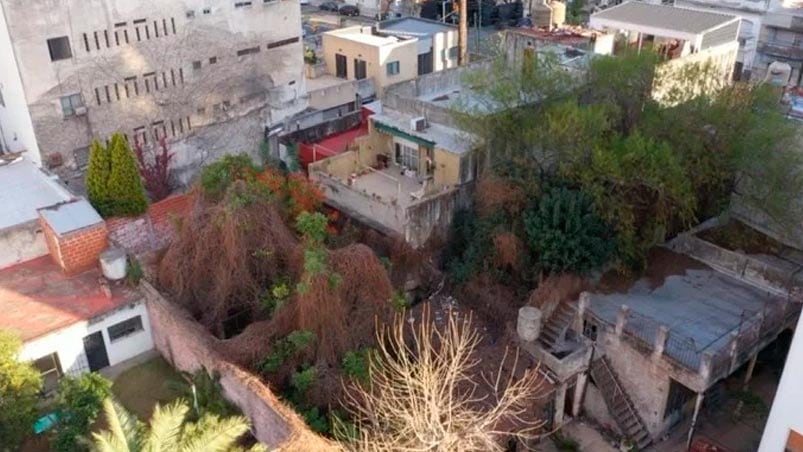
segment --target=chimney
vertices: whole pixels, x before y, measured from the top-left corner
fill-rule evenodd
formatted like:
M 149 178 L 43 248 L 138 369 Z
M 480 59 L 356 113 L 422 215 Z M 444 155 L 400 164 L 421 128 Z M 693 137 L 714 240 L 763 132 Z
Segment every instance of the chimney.
M 68 202 L 39 209 L 39 219 L 51 257 L 56 264 L 60 266 L 66 275 L 76 275 L 97 266 L 100 253 L 108 247 L 108 233 L 105 222 L 89 203 L 84 199 L 78 199 Z

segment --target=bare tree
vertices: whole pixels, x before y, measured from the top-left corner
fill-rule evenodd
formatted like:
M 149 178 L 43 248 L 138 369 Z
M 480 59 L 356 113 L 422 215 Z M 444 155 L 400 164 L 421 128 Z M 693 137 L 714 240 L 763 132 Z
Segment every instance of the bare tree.
M 534 413 L 537 400 L 543 394 L 537 368 L 525 370 L 521 378 L 515 377 L 519 353 L 510 354 L 506 349 L 497 371 L 488 377 L 478 370 L 479 360 L 474 352 L 482 337 L 471 325 L 470 315 L 460 320 L 450 312 L 446 325 L 440 329 L 433 324 L 427 309 L 418 324 L 406 321 L 403 315 L 398 315 L 392 325 L 378 332 L 378 351 L 370 363 L 370 383 L 347 385 L 344 405 L 356 424 L 356 434 L 346 448 L 362 451 L 504 451 L 504 441 L 513 438 L 524 440 L 533 439 L 544 424 Z M 335 428 L 343 436 L 348 436 L 343 424 Z

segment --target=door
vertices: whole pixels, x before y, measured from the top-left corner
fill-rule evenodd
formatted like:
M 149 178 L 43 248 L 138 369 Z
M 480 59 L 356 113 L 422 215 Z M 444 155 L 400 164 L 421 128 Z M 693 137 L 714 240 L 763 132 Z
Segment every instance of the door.
M 366 78 L 367 74 L 366 61 L 359 59 L 354 59 L 354 69 L 355 79 L 360 80 Z
M 340 54 L 335 54 L 336 72 L 336 76 L 339 78 L 347 79 L 347 56 Z
M 90 371 L 95 371 L 109 366 L 109 361 L 102 332 L 98 331 L 83 338 L 84 348 L 87 358 Z
M 429 52 L 422 54 L 418 54 L 418 75 L 422 75 L 427 74 L 433 72 L 433 52 L 431 49 Z

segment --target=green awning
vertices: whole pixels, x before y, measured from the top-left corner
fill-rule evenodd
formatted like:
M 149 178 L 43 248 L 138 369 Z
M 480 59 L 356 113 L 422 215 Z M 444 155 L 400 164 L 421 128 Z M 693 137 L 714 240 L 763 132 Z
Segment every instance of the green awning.
M 414 142 L 422 146 L 429 148 L 434 149 L 435 143 L 411 134 L 405 131 L 393 126 L 388 125 L 384 123 L 378 121 L 374 121 L 374 126 L 376 129 L 409 141 Z

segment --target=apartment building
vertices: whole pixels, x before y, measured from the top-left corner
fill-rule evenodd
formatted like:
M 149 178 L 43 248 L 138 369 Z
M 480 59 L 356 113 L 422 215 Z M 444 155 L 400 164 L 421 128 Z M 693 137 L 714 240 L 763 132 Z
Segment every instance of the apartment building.
M 80 191 L 91 139 L 105 139 L 117 130 L 148 146 L 166 138 L 174 155 L 173 167 L 181 183 L 186 183 L 199 166 L 228 152 L 256 153 L 262 140 L 280 125 L 284 118 L 303 109 L 304 86 L 299 2 L 294 0 L 145 0 L 133 1 L 111 0 L 0 0 L 0 115 L 0 150 L 7 152 L 25 151 L 30 160 L 59 174 L 70 187 Z
M 803 2 L 791 0 L 774 0 L 769 3 L 769 8 L 763 20 L 758 42 L 758 54 L 754 66 L 754 72 L 759 80 L 766 78 L 768 69 L 773 62 L 787 63 L 791 69 L 788 80 L 781 80 L 784 84 L 796 87 L 803 87 Z

